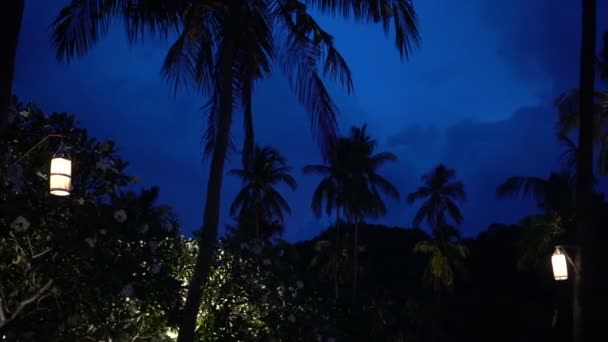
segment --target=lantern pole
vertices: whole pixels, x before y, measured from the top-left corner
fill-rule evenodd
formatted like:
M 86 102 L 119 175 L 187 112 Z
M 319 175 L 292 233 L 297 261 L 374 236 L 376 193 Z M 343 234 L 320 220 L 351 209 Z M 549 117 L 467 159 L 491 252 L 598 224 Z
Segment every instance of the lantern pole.
M 63 139 L 64 137 L 63 135 L 57 134 L 48 134 L 20 157 L 9 166 L 11 167 L 15 165 L 30 153 L 48 139 L 54 137 Z

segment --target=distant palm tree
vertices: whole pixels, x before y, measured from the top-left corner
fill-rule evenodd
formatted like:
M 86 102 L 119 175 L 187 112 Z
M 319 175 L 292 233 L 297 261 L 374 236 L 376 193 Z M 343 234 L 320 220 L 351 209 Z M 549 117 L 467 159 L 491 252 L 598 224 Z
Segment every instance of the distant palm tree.
M 282 183 L 295 190 L 297 184 L 295 179 L 290 174 L 291 168 L 287 166 L 285 158 L 275 149 L 267 146 L 263 147 L 256 145 L 251 160 L 240 169 L 231 169 L 228 174 L 241 178 L 243 187 L 235 197 L 230 208 L 230 215 L 252 220 L 255 228 L 255 233 L 258 238 L 267 238 L 278 232 L 265 230 L 271 228 L 276 229 L 284 226 L 284 212 L 289 214 L 291 211 L 289 206 L 281 194 L 277 191 L 276 186 Z
M 184 83 L 193 85 L 210 97 L 204 108 L 208 123 L 205 135 L 205 150 L 211 159 L 200 246 L 185 306 L 178 342 L 193 341 L 197 315 L 202 297 L 204 285 L 209 275 L 218 234 L 220 198 L 226 154 L 231 145 L 230 137 L 234 111 L 238 105 L 242 110 L 245 129 L 243 152 L 244 159 L 248 159 L 253 149 L 253 129 L 252 96 L 257 81 L 269 76 L 274 65 L 283 71 L 296 95 L 310 116 L 314 130 L 323 148 L 335 137 L 337 108 L 324 84 L 323 76 L 337 80 L 350 93 L 353 89 L 350 69 L 334 45 L 332 36 L 321 28 L 306 9 L 313 8 L 321 13 L 356 19 L 356 21 L 381 23 L 386 33 L 392 25 L 395 30 L 395 43 L 403 58 L 419 43 L 416 15 L 410 0 L 355 1 L 297 0 L 244 1 L 192 0 L 163 1 L 157 0 L 102 0 L 92 4 L 87 0 L 72 0 L 53 23 L 54 41 L 58 57 L 69 61 L 73 56 L 82 56 L 107 32 L 110 24 L 118 18 L 125 24 L 130 41 L 138 41 L 147 33 L 176 38 L 168 53 L 163 66 L 163 75 L 174 83 L 175 88 Z
M 426 269 L 425 274 L 426 279 L 432 284 L 435 290 L 439 290 L 444 289 L 451 290 L 454 285 L 455 272 L 464 272 L 464 261 L 467 257 L 469 253 L 468 248 L 462 244 L 458 242 L 459 237 L 459 233 L 457 229 L 448 225 L 444 225 L 433 230 L 433 239 L 429 241 L 422 241 L 416 244 L 414 248 L 414 252 L 420 254 L 427 255 L 429 259 Z
M 440 164 L 421 178 L 424 185 L 408 195 L 407 201 L 411 204 L 418 200 L 425 200 L 418 210 L 413 221 L 413 226 L 418 227 L 425 220 L 433 230 L 436 226 L 440 226 L 447 221 L 445 215 L 446 211 L 455 223 L 460 224 L 463 222 L 463 217 L 457 203 L 466 200 L 463 182 L 455 180 L 456 174 L 454 170 Z
M 387 162 L 394 162 L 397 158 L 394 154 L 387 152 L 374 153 L 378 143 L 367 134 L 367 125 L 360 127 L 353 127 L 349 136 L 340 138 L 332 145 L 333 149 L 329 151 L 328 165 L 309 165 L 304 168 L 304 173 L 317 173 L 324 176 L 313 194 L 312 206 L 315 213 L 320 216 L 323 201 L 328 212 L 334 208 L 343 209 L 345 217 L 354 224 L 353 243 L 353 301 L 356 301 L 358 272 L 358 245 L 359 225 L 366 216 L 377 217 L 385 215 L 386 211 L 386 206 L 382 197 L 383 194 L 398 199 L 399 193 L 392 183 L 378 173 L 378 169 Z

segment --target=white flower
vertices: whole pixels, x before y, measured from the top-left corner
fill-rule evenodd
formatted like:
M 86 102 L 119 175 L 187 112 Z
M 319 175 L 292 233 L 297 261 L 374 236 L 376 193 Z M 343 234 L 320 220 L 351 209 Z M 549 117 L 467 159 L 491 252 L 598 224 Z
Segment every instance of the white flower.
M 105 235 L 107 234 L 107 230 L 103 229 L 100 229 L 99 232 L 101 235 Z
M 161 225 L 161 229 L 165 230 L 167 232 L 171 232 L 173 229 L 173 224 L 170 222 L 163 222 Z
M 94 247 L 96 243 L 96 239 L 89 237 L 88 237 L 84 239 L 85 243 L 87 243 L 90 248 L 93 248 Z
M 127 298 L 132 296 L 133 294 L 133 289 L 132 285 L 128 284 L 127 285 L 123 287 L 120 293 Z
M 80 205 L 84 205 L 85 201 L 83 198 L 79 198 L 77 201 L 77 204 Z
M 145 234 L 149 229 L 149 226 L 147 224 L 143 224 L 140 228 L 139 231 L 141 234 Z
M 114 219 L 119 223 L 122 223 L 126 221 L 127 217 L 127 216 L 126 212 L 122 209 L 115 211 L 113 215 Z
M 16 232 L 24 232 L 28 230 L 30 226 L 30 222 L 25 218 L 23 216 L 19 216 L 11 223 L 10 228 L 14 230 Z
M 299 288 L 297 289 L 302 289 L 304 287 L 304 283 L 303 282 L 298 280 L 296 283 L 296 286 Z
M 279 295 L 280 296 L 282 297 L 284 294 L 283 290 L 282 289 L 278 289 L 277 292 Z
M 295 316 L 292 314 L 291 313 L 288 317 L 288 320 L 292 323 L 294 323 L 296 320 Z
M 152 273 L 154 274 L 158 274 L 160 271 L 161 267 L 160 263 L 157 262 L 156 261 L 152 267 Z
M 263 259 L 263 265 L 267 265 L 265 266 L 271 265 L 271 260 L 267 258 Z

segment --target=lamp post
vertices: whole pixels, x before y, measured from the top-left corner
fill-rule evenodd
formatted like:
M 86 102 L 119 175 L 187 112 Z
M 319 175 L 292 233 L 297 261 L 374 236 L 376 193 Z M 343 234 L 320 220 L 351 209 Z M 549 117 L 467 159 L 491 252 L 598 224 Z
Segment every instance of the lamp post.
M 65 150 L 63 143 L 61 143 L 59 148 L 52 158 L 50 163 L 49 190 L 50 194 L 57 196 L 69 196 L 71 191 L 71 160 L 68 154 Z M 63 139 L 63 136 L 58 134 L 50 134 L 46 136 L 26 152 L 14 162 L 10 165 L 13 166 L 15 165 L 49 138 L 58 138 Z

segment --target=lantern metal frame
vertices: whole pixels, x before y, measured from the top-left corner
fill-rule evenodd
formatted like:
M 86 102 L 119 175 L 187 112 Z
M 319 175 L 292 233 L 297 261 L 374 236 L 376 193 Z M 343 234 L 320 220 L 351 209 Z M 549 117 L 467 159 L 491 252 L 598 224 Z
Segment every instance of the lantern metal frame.
M 39 146 L 44 142 L 50 138 L 60 138 L 63 142 L 64 137 L 63 135 L 57 134 L 48 134 L 20 157 L 16 160 L 9 166 L 14 166 L 25 157 L 28 155 Z M 60 150 L 63 146 L 63 143 L 61 143 L 60 148 Z M 59 152 L 58 150 L 56 153 Z
M 13 167 L 37 148 L 43 143 L 47 140 L 51 138 L 57 138 L 61 139 L 60 144 L 58 149 L 51 158 L 51 160 L 54 158 L 62 158 L 62 156 L 66 156 L 66 159 L 71 161 L 70 157 L 66 150 L 65 151 L 65 146 L 63 142 L 65 138 L 62 134 L 48 134 L 32 147 L 18 158 L 18 159 L 11 163 L 9 167 Z M 71 180 L 71 175 L 63 174 L 59 174 L 70 178 Z M 52 194 L 53 189 L 49 189 L 49 192 Z M 72 189 L 66 191 L 68 191 L 70 194 Z M 63 190 L 65 189 L 60 189 Z M 58 196 L 61 197 L 63 196 Z

